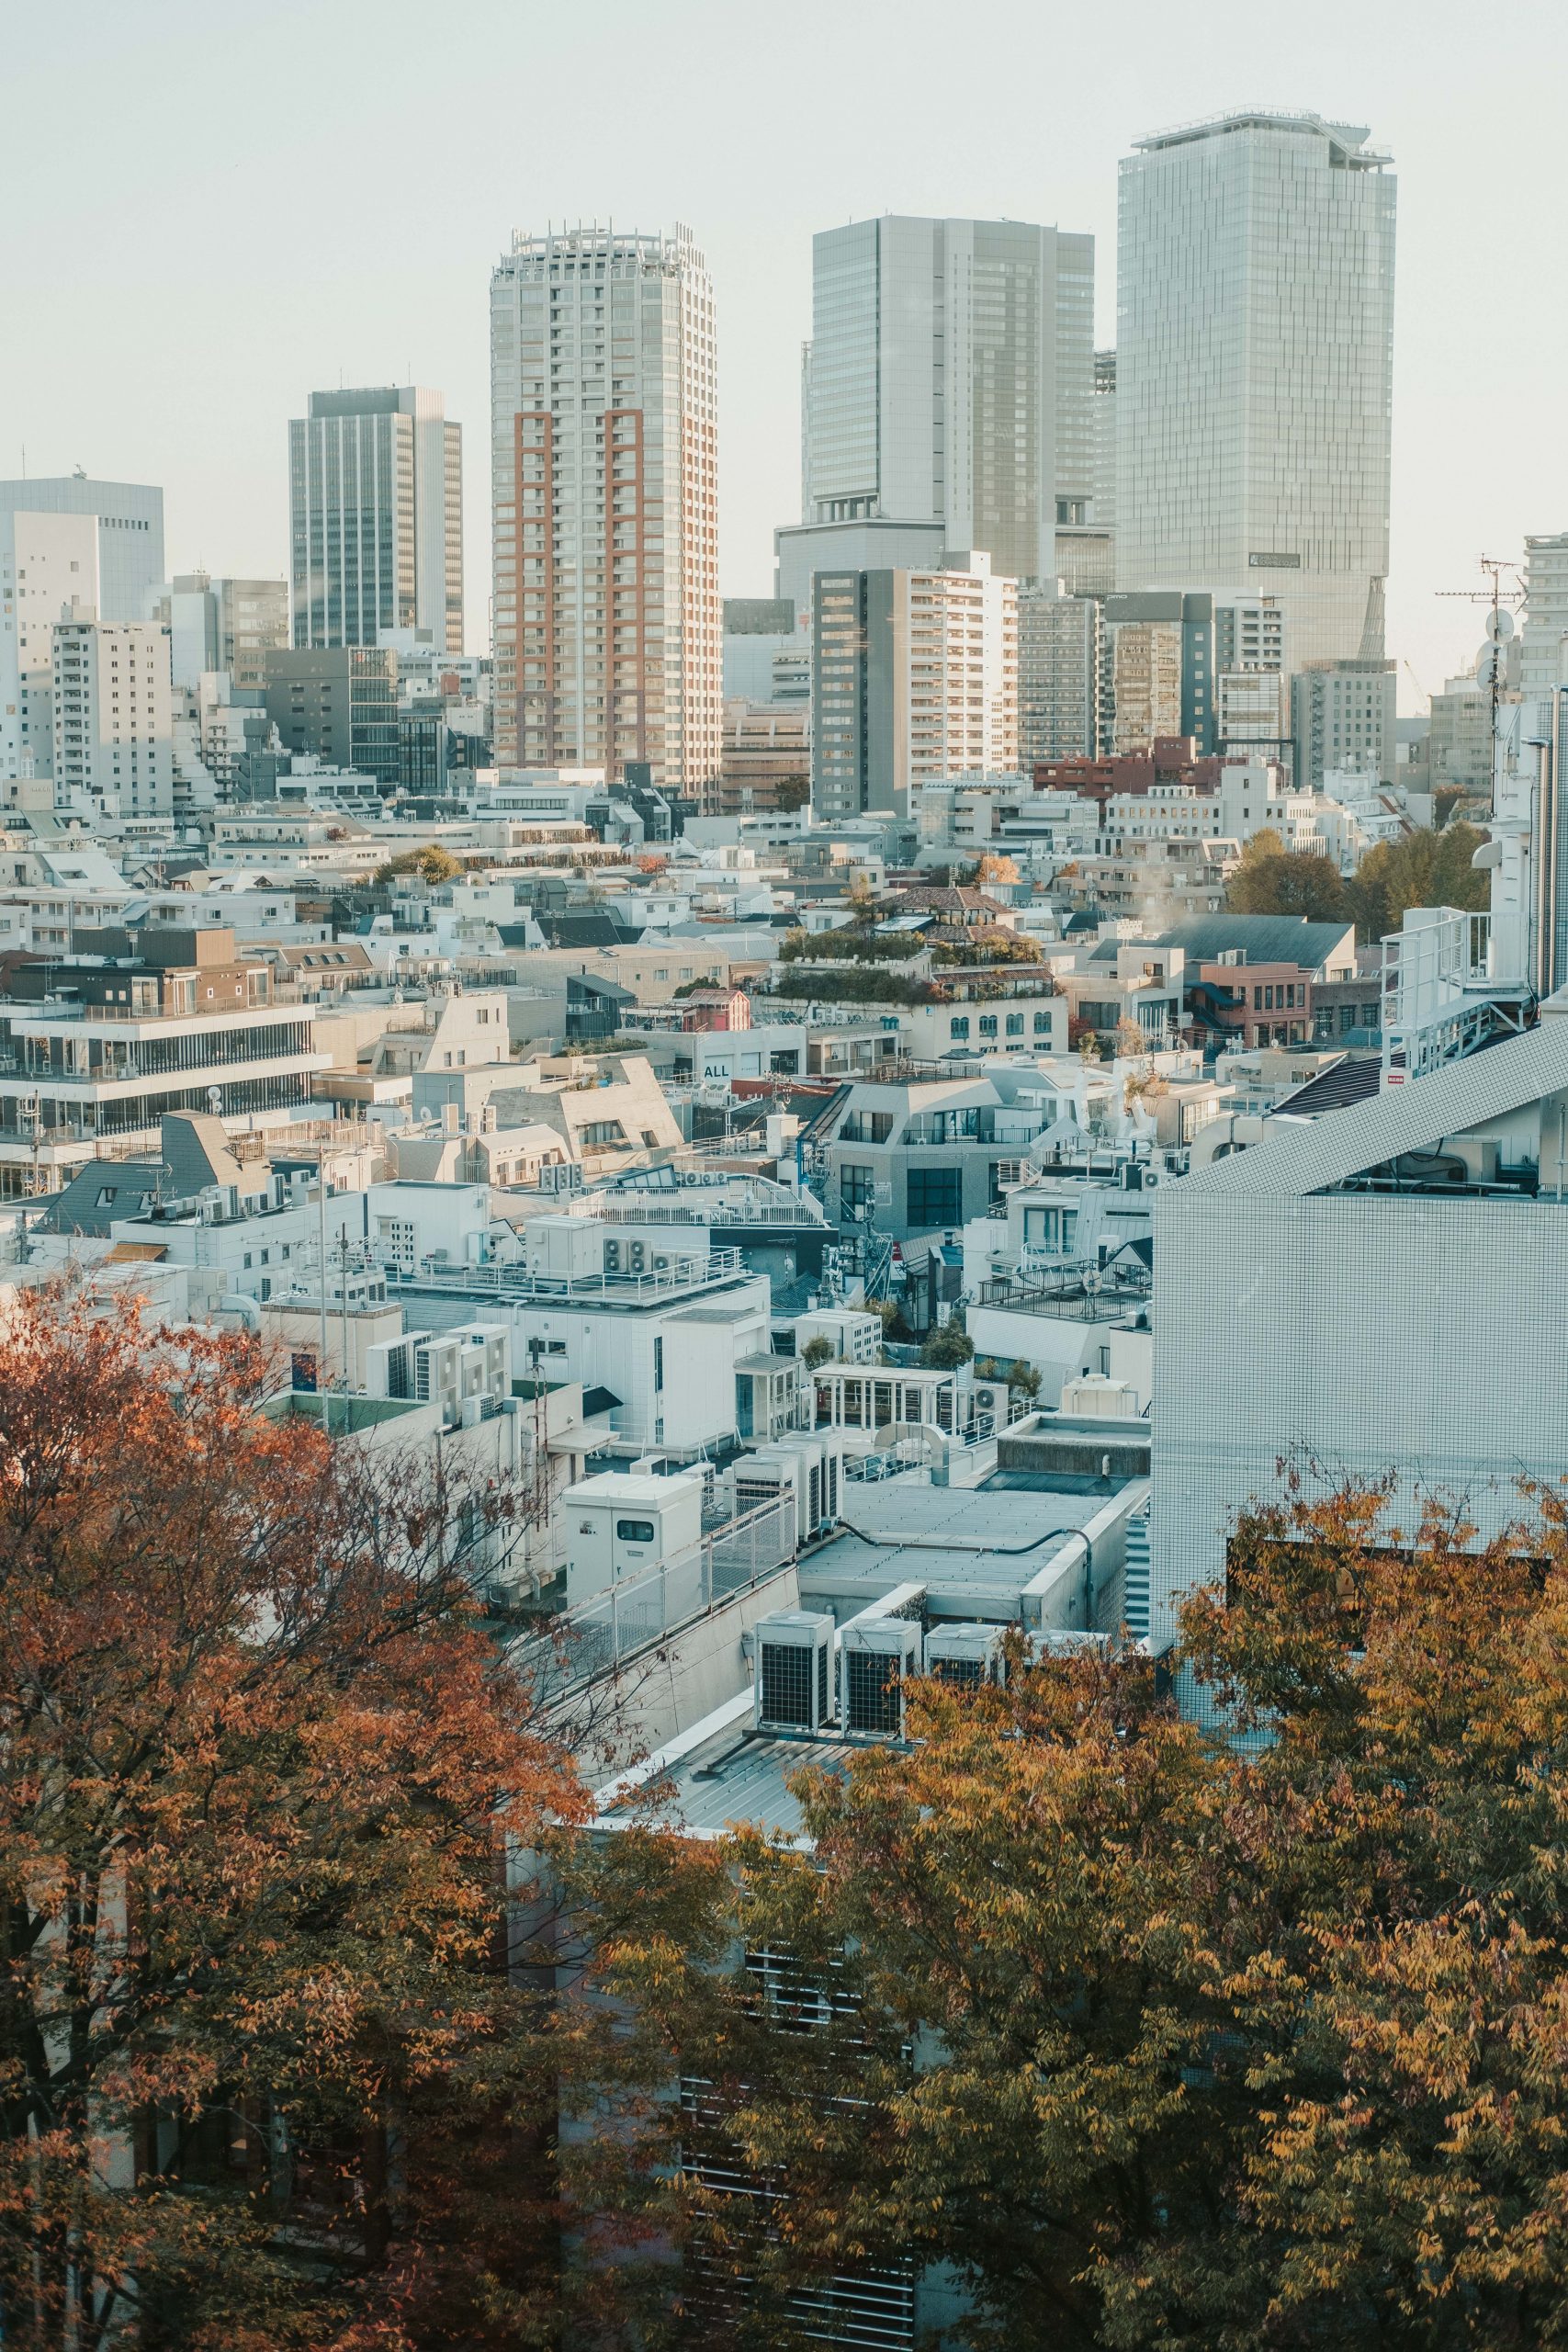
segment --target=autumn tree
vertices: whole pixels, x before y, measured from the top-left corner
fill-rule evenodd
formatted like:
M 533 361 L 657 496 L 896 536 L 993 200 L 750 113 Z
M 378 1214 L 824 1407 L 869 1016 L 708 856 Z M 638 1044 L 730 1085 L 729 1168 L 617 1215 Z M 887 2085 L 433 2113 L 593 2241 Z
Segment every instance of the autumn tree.
M 455 878 L 463 872 L 462 862 L 439 843 L 432 842 L 397 854 L 377 869 L 374 878 L 378 885 L 401 877 L 414 877 L 432 884 L 439 884 Z
M 37 1295 L 9 1309 L 0 1343 L 0 2335 L 19 2352 L 203 2352 L 201 2347 L 519 2346 L 539 2340 L 558 2303 L 564 2210 L 549 2144 L 573 2052 L 606 2080 L 626 2063 L 547 1996 L 549 1977 L 524 1967 L 550 1920 L 541 1861 L 583 1815 L 586 1798 L 562 1736 L 477 1617 L 476 1573 L 506 1541 L 513 1498 L 424 1457 L 369 1453 L 267 1402 L 269 1365 L 254 1340 L 147 1329 Z
M 693 2182 L 686 2199 L 709 2272 L 729 2281 L 742 2342 L 787 2343 L 791 2313 L 855 2270 L 944 2265 L 969 2304 L 943 2343 L 1032 2352 L 1374 2352 L 1543 2346 L 1568 2342 L 1568 2151 L 1562 2081 L 1568 1997 L 1568 1541 L 1562 1496 L 1536 1492 L 1521 1522 L 1485 1540 L 1438 1500 L 1402 1531 L 1381 1491 L 1292 1479 L 1277 1502 L 1244 1513 L 1229 1549 L 1228 1591 L 1191 1600 L 1172 1668 L 1190 1698 L 1185 1720 L 1150 1662 L 1136 1654 L 1014 1660 L 1006 1687 L 910 1686 L 908 1745 L 871 1747 L 798 1780 L 809 1847 L 736 1840 L 736 1942 L 705 2027 L 684 1983 L 668 2007 L 731 2172 L 765 2190 L 765 2207 Z
M 1285 852 L 1277 834 L 1266 830 L 1251 837 L 1226 884 L 1226 908 L 1238 913 L 1304 916 L 1311 921 L 1348 921 L 1345 883 L 1332 859 L 1310 852 Z
M 1478 828 L 1461 821 L 1450 821 L 1439 831 L 1420 828 L 1396 841 L 1375 843 L 1361 860 L 1348 888 L 1348 905 L 1363 944 L 1372 943 L 1398 930 L 1407 908 L 1449 906 L 1463 911 L 1484 911 L 1489 902 L 1489 877 L 1485 869 L 1477 869 L 1472 862 L 1485 837 Z

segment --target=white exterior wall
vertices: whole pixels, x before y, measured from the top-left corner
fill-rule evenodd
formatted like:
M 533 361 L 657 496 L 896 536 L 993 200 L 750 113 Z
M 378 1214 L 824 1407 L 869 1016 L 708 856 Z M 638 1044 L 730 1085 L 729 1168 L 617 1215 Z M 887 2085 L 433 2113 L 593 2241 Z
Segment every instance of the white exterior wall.
M 17 514 L 94 518 L 96 526 L 98 592 L 95 601 L 99 618 L 111 623 L 139 622 L 146 617 L 149 594 L 165 580 L 162 489 L 154 487 L 102 481 L 75 476 L 0 481 L 0 515 Z
M 1179 1182 L 1156 1193 L 1154 1214 L 1159 1283 L 1153 1420 L 1152 1634 L 1157 1647 L 1173 1638 L 1179 1596 L 1224 1577 L 1227 1526 L 1248 1499 L 1276 1498 L 1278 1459 L 1293 1447 L 1308 1448 L 1332 1476 L 1397 1475 L 1392 1517 L 1410 1526 L 1418 1511 L 1418 1487 L 1461 1493 L 1483 1534 L 1505 1523 L 1520 1507 L 1515 1480 L 1526 1474 L 1554 1482 L 1568 1463 L 1568 1207 L 1554 1201 L 1453 1200 L 1365 1194 L 1183 1198 Z
M 100 593 L 98 531 L 93 515 L 9 510 L 0 503 L 0 778 L 12 779 L 27 774 L 48 777 L 53 771 L 52 650 L 54 628 L 74 599 L 86 611 L 96 612 Z
M 164 819 L 174 809 L 174 740 L 168 628 L 155 624 L 113 625 L 73 619 L 55 626 L 52 647 L 53 766 L 56 808 L 91 820 Z
M 1360 131 L 1304 116 L 1238 115 L 1145 140 L 1121 165 L 1118 264 L 1116 566 L 1119 589 L 1233 590 L 1237 581 L 1265 584 L 1283 608 L 1292 666 L 1361 655 L 1382 657 L 1382 596 L 1388 559 L 1395 183 Z

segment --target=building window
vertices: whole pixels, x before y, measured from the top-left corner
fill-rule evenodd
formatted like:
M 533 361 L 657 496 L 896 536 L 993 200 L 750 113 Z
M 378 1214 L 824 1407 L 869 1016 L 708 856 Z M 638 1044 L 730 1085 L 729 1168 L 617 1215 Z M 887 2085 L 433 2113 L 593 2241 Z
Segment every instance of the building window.
M 1006 1016 L 1006 1034 L 1010 1036 L 1023 1035 L 1025 1026 L 1024 1016 L 1021 1013 L 1010 1013 Z
M 950 1021 L 950 1036 L 953 1039 L 967 1039 L 970 1033 L 970 1022 L 968 1016 L 953 1016 Z
M 656 1336 L 654 1341 L 654 1385 L 656 1390 L 660 1390 L 664 1384 L 664 1343 L 662 1336 Z
M 960 1169 L 911 1170 L 907 1176 L 907 1223 L 917 1230 L 955 1226 L 962 1220 L 962 1177 Z
M 994 1037 L 998 1035 L 998 1019 L 995 1014 L 978 1016 L 978 1028 L 980 1035 Z
M 655 1540 L 655 1523 L 649 1520 L 618 1518 L 615 1523 L 616 1537 L 619 1541 L 635 1544 L 649 1544 Z
M 868 1165 L 842 1164 L 840 1170 L 840 1198 L 842 1211 L 857 1213 L 871 1206 L 874 1198 L 874 1170 Z
M 1049 1034 L 1052 1025 L 1050 1012 L 1043 1011 L 1036 1011 L 1032 1018 L 1033 1032 L 1036 1036 Z

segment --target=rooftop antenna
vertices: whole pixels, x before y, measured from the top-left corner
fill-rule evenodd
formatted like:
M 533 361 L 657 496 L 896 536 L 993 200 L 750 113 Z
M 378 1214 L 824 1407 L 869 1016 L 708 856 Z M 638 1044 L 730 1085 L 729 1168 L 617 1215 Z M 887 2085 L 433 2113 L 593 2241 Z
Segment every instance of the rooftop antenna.
M 1526 593 L 1515 564 L 1482 556 L 1478 562 L 1490 585 L 1462 592 L 1435 592 L 1442 598 L 1487 603 L 1491 607 L 1486 618 L 1487 642 L 1478 658 L 1477 682 L 1490 688 L 1490 736 L 1493 774 L 1495 777 L 1499 712 L 1506 647 L 1515 633 L 1516 620 L 1512 606 L 1524 604 Z M 1506 592 L 1501 584 L 1505 571 L 1512 576 L 1515 585 Z

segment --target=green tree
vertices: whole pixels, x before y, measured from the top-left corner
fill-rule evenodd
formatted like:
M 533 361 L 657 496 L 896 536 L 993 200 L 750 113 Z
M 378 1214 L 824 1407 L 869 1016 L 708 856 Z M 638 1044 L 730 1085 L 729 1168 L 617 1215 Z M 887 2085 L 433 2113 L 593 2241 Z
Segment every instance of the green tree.
M 808 1340 L 801 1352 L 801 1359 L 807 1371 L 813 1371 L 821 1365 L 835 1360 L 836 1351 L 832 1340 L 824 1334 L 818 1334 Z
M 946 1322 L 932 1326 L 921 1342 L 919 1359 L 921 1364 L 931 1368 L 953 1369 L 970 1361 L 975 1352 L 974 1344 L 964 1329 L 959 1315 L 955 1312 Z

